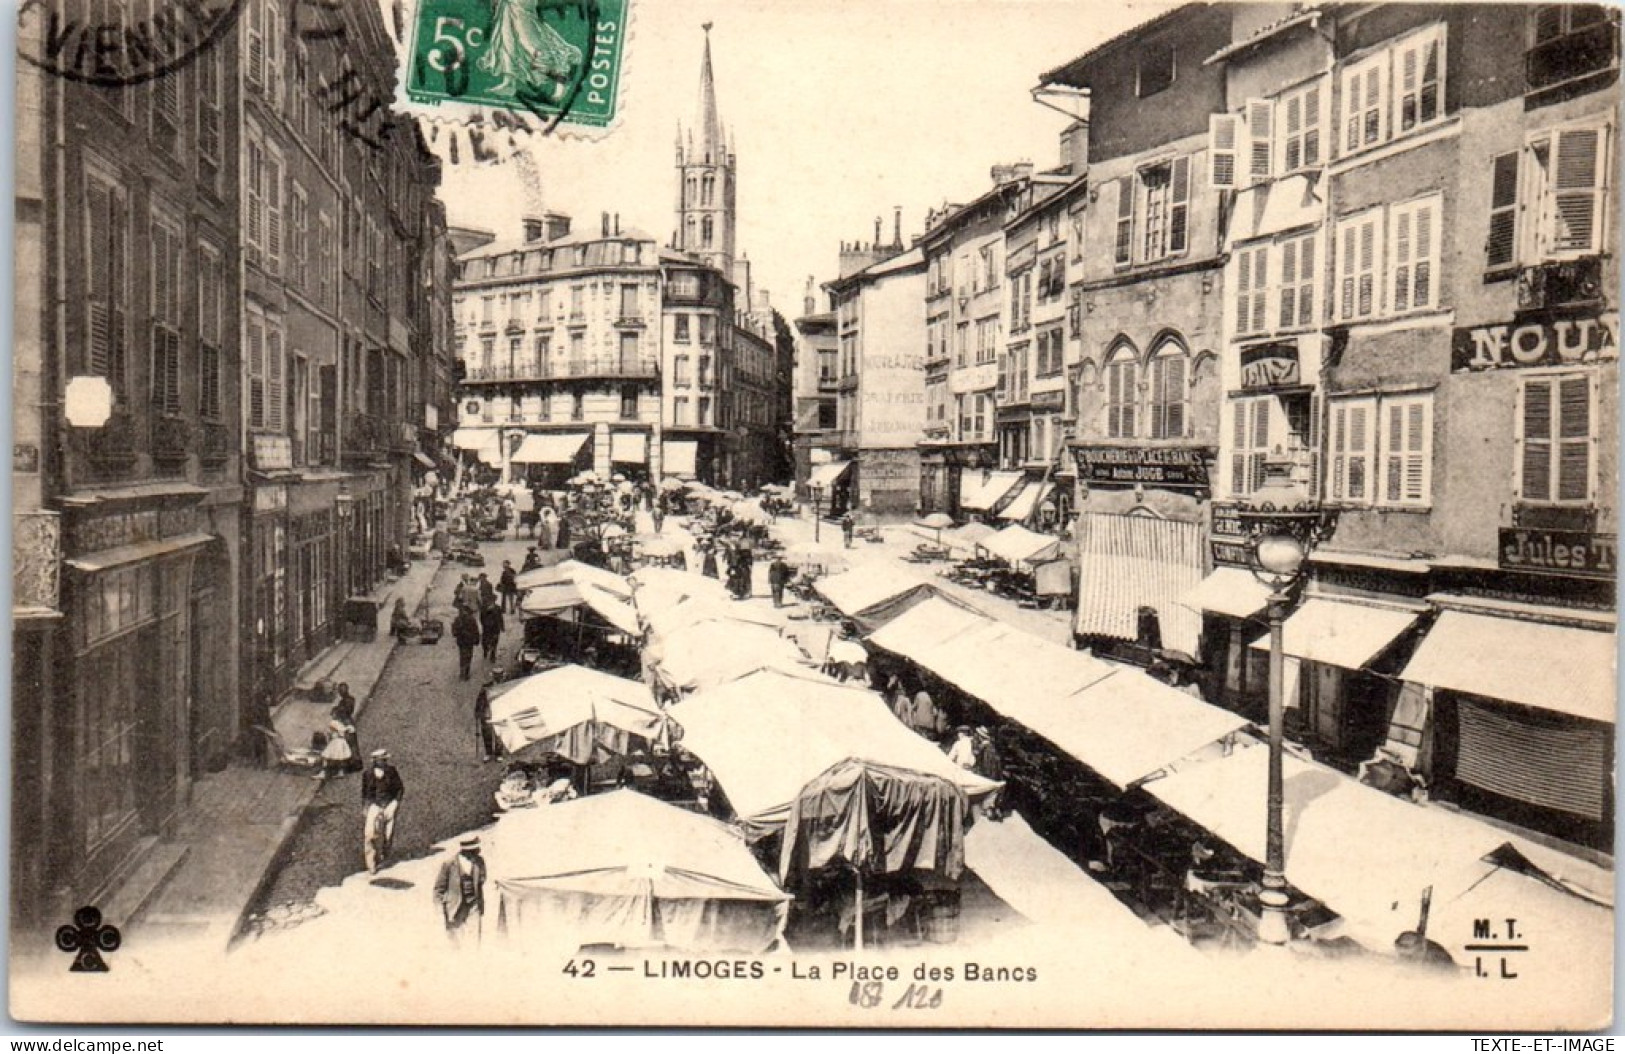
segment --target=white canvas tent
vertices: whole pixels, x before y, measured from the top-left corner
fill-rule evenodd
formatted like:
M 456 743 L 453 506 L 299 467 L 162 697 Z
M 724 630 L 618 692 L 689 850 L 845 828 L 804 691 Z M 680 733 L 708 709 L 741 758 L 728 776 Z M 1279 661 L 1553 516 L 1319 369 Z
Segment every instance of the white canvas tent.
M 490 695 L 491 723 L 509 754 L 535 746 L 542 750 L 555 752 L 578 764 L 585 764 L 606 753 L 625 754 L 631 735 L 653 743 L 661 738 L 666 720 L 644 684 L 581 666 L 567 665 L 497 686 Z

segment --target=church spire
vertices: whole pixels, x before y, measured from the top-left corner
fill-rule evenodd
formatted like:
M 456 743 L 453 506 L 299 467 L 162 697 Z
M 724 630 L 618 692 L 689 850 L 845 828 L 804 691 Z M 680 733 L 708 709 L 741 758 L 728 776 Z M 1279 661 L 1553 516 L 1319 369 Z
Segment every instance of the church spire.
M 719 163 L 725 161 L 725 148 L 716 102 L 711 52 L 709 42 L 709 33 L 712 27 L 711 21 L 702 25 L 705 35 L 700 84 L 699 118 L 701 139 L 701 156 L 706 163 Z

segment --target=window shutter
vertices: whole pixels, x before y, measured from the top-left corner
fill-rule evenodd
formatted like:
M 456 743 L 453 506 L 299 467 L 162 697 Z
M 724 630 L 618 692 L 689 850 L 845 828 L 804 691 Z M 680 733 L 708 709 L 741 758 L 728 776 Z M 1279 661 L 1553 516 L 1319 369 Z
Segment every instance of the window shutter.
M 1354 294 L 1356 285 L 1357 247 L 1357 229 L 1353 224 L 1342 227 L 1340 233 L 1342 248 L 1338 314 L 1341 319 L 1353 318 L 1356 302 Z
M 1164 397 L 1166 403 L 1165 438 L 1183 438 L 1185 434 L 1185 358 L 1181 355 L 1166 356 L 1161 360 L 1164 365 Z
M 1432 233 L 1436 206 L 1435 202 L 1430 201 L 1419 204 L 1414 213 L 1413 280 L 1411 305 L 1416 308 L 1432 306 L 1434 288 L 1431 281 L 1431 272 L 1434 249 Z
M 1578 375 L 1562 377 L 1557 381 L 1560 418 L 1557 475 L 1557 499 L 1563 501 L 1586 501 L 1590 495 L 1591 455 L 1590 386 L 1588 376 Z
M 1359 224 L 1359 245 L 1357 314 L 1361 317 L 1369 316 L 1377 307 L 1375 302 L 1376 262 L 1377 257 L 1376 236 L 1377 218 L 1373 215 Z
M 1371 448 L 1374 437 L 1371 433 L 1369 414 L 1370 408 L 1362 403 L 1347 406 L 1347 433 L 1345 441 L 1347 461 L 1347 496 L 1350 500 L 1365 501 L 1371 497 L 1369 486 L 1372 455 Z
M 94 180 L 86 179 L 86 239 L 89 268 L 88 280 L 86 361 L 90 373 L 107 375 L 111 355 L 112 333 L 112 306 L 116 299 L 113 289 L 113 257 L 111 251 L 112 193 L 108 187 Z
M 1492 177 L 1488 235 L 1486 246 L 1486 266 L 1493 269 L 1514 264 L 1516 256 L 1517 186 L 1519 152 L 1511 152 L 1495 157 L 1492 162 Z
M 1300 136 L 1303 123 L 1303 100 L 1301 96 L 1295 95 L 1288 98 L 1282 103 L 1283 115 L 1283 127 L 1282 131 L 1284 146 L 1282 172 L 1293 172 L 1303 164 L 1302 142 Z
M 1261 332 L 1267 328 L 1266 308 L 1269 281 L 1268 274 L 1269 246 L 1261 246 L 1254 250 L 1253 272 L 1252 317 L 1251 329 L 1255 332 Z
M 1271 176 L 1273 143 L 1272 129 L 1273 104 L 1270 100 L 1250 99 L 1246 105 L 1246 111 L 1249 148 L 1249 159 L 1248 174 L 1252 181 L 1266 180 Z
M 1296 323 L 1297 305 L 1296 301 L 1298 265 L 1298 243 L 1294 241 L 1285 241 L 1280 248 L 1281 262 L 1280 260 L 1281 280 L 1279 315 L 1279 327 L 1284 329 L 1292 326 Z
M 1343 500 L 1347 498 L 1348 412 L 1349 406 L 1339 404 L 1332 407 L 1332 496 L 1334 500 Z
M 1174 253 L 1184 252 L 1187 246 L 1188 226 L 1188 205 L 1190 193 L 1189 164 L 1190 157 L 1177 157 L 1172 163 L 1169 223 L 1169 252 Z
M 1117 180 L 1118 194 L 1114 258 L 1116 264 L 1126 264 L 1130 262 L 1133 236 L 1134 186 L 1134 177 L 1126 176 Z
M 1299 251 L 1298 325 L 1303 326 L 1312 324 L 1315 320 L 1314 309 L 1315 289 L 1318 284 L 1315 259 L 1316 236 L 1312 234 L 1298 241 Z
M 1239 130 L 1239 116 L 1230 114 L 1213 114 L 1209 120 L 1209 141 L 1210 185 L 1221 190 L 1237 187 L 1236 159 Z
M 1248 492 L 1246 484 L 1247 446 L 1247 415 L 1249 403 L 1245 401 L 1238 401 L 1232 404 L 1233 416 L 1231 476 L 1231 491 L 1235 494 L 1244 494 Z
M 1430 401 L 1419 399 L 1407 404 L 1406 409 L 1408 434 L 1405 456 L 1403 499 L 1408 503 L 1425 504 L 1430 500 L 1431 443 L 1430 428 Z
M 1410 294 L 1413 246 L 1412 237 L 1412 212 L 1408 209 L 1399 209 L 1394 212 L 1393 306 L 1395 311 L 1404 312 L 1410 307 Z
M 1250 314 L 1250 298 L 1252 283 L 1250 267 L 1252 254 L 1247 249 L 1236 253 L 1237 271 L 1236 327 L 1238 332 L 1244 333 L 1249 332 Z
M 283 348 L 282 335 L 279 330 L 269 329 L 266 335 L 266 402 L 266 425 L 273 432 L 282 432 L 284 425 L 285 392 Z
M 260 87 L 264 85 L 265 69 L 265 51 L 264 10 L 259 0 L 249 0 L 246 6 L 247 26 L 247 59 L 245 78 L 251 86 Z
M 249 405 L 250 427 L 263 429 L 266 425 L 264 333 L 260 324 L 251 321 L 247 328 L 249 386 Z
M 1388 405 L 1389 426 L 1387 440 L 1385 501 L 1399 503 L 1403 498 L 1407 444 L 1406 439 L 1406 404 L 1396 402 Z
M 1553 251 L 1558 253 L 1581 254 L 1599 251 L 1602 201 L 1604 135 L 1601 127 L 1560 130 L 1556 135 L 1554 174 L 1552 182 L 1554 201 Z
M 248 143 L 247 152 L 246 177 L 248 205 L 247 210 L 247 242 L 250 261 L 259 263 L 264 236 L 264 195 L 263 191 L 264 171 L 264 161 L 263 146 L 252 140 Z
M 1316 84 L 1308 89 L 1303 96 L 1303 119 L 1304 131 L 1302 137 L 1302 166 L 1307 167 L 1318 166 L 1320 159 L 1319 133 L 1321 104 L 1320 97 L 1320 86 Z
M 266 215 L 266 231 L 265 254 L 266 268 L 272 274 L 280 274 L 282 240 L 282 171 L 279 159 L 267 156 L 265 163 L 265 185 L 263 189 Z
M 1553 381 L 1543 379 L 1526 381 L 1523 388 L 1523 411 L 1521 417 L 1522 468 L 1521 495 L 1525 500 L 1548 501 L 1552 495 L 1552 472 L 1553 422 L 1552 417 Z
M 180 378 L 181 366 L 180 337 L 178 332 L 171 330 L 167 334 L 167 359 L 168 379 L 167 384 L 168 402 L 165 410 L 172 414 L 179 414 L 181 410 Z

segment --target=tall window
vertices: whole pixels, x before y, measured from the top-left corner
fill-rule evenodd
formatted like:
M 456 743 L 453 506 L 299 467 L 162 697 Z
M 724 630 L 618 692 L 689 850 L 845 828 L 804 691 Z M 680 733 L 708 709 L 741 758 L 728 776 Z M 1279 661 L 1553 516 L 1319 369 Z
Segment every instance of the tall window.
M 309 292 L 307 263 L 308 241 L 308 199 L 305 191 L 297 181 L 292 181 L 289 195 L 288 278 L 302 290 Z
M 712 246 L 714 234 L 714 220 L 712 216 L 708 215 L 701 218 L 701 246 L 708 248 Z
M 637 369 L 640 363 L 639 346 L 639 339 L 637 333 L 621 333 L 620 338 L 620 365 L 622 370 L 631 371 Z
M 678 396 L 673 398 L 673 424 L 679 426 L 691 425 L 689 411 L 690 399 L 685 396 Z
M 1445 75 L 1445 28 L 1441 23 L 1426 27 L 1344 68 L 1341 80 L 1343 130 L 1342 147 L 1347 155 L 1437 122 L 1444 116 L 1442 89 Z
M 1527 154 L 1530 160 L 1530 199 L 1534 206 L 1533 255 L 1538 259 L 1565 259 L 1602 251 L 1605 208 L 1608 201 L 1608 153 L 1609 129 L 1606 125 L 1572 126 L 1532 140 Z
M 1061 372 L 1064 360 L 1063 328 L 1057 324 L 1038 333 L 1036 375 L 1041 378 L 1056 376 Z
M 578 391 L 571 394 L 571 421 L 580 421 L 584 420 L 584 394 Z
M 620 394 L 621 398 L 620 414 L 621 420 L 637 420 L 639 413 L 639 391 L 636 385 L 623 385 Z
M 690 357 L 686 355 L 676 355 L 673 360 L 673 372 L 672 383 L 677 386 L 687 387 L 691 384 L 690 371 Z
M 712 385 L 711 367 L 712 356 L 703 354 L 698 357 L 698 366 L 697 381 L 700 386 L 705 387 Z
M 690 316 L 685 313 L 678 313 L 673 316 L 673 340 L 678 343 L 690 343 Z
M 1315 289 L 1319 281 L 1316 266 L 1316 235 L 1310 234 L 1294 238 L 1283 239 L 1278 245 L 1279 265 L 1278 322 L 1281 329 L 1308 326 L 1315 322 Z
M 1180 345 L 1170 341 L 1164 343 L 1153 356 L 1150 363 L 1148 380 L 1149 394 L 1150 433 L 1151 439 L 1180 439 L 1185 437 L 1188 414 L 1187 355 Z
M 1276 119 L 1280 126 L 1282 174 L 1287 174 L 1301 169 L 1317 167 L 1321 161 L 1321 96 L 1321 85 L 1317 82 L 1297 91 L 1284 95 L 1278 103 Z
M 698 335 L 699 343 L 704 346 L 714 346 L 716 339 L 716 319 L 710 315 L 699 315 L 698 320 Z
M 1440 226 L 1441 198 L 1436 195 L 1382 209 L 1375 209 L 1338 222 L 1337 263 L 1338 317 L 1348 321 L 1439 306 L 1438 269 L 1443 233 Z
M 1582 373 L 1533 376 L 1522 381 L 1518 438 L 1519 452 L 1519 496 L 1523 501 L 1541 504 L 1582 504 L 1591 500 L 1595 455 L 1593 395 L 1590 375 Z
M 1331 500 L 1340 502 L 1369 503 L 1374 495 L 1373 463 L 1376 457 L 1375 400 L 1337 400 L 1330 407 Z
M 128 377 L 126 350 L 128 337 L 126 311 L 129 300 L 129 216 L 125 188 L 89 169 L 85 175 L 85 260 L 87 264 L 85 369 L 90 373 L 105 376 L 117 396 L 124 396 Z
M 1371 317 L 1380 311 L 1379 260 L 1381 256 L 1382 212 L 1373 210 L 1338 224 L 1338 317 L 1346 321 Z
M 582 285 L 577 284 L 570 287 L 570 321 L 579 321 L 584 319 L 584 303 L 585 291 Z
M 1432 396 L 1428 394 L 1335 400 L 1329 407 L 1331 468 L 1329 498 L 1338 502 L 1398 507 L 1426 507 L 1431 502 Z
M 222 88 L 221 49 L 208 47 L 193 61 L 192 68 L 198 72 L 193 82 L 196 95 L 197 117 L 197 154 L 200 173 L 205 184 L 211 188 L 215 188 L 222 161 Z
M 1526 58 L 1527 87 L 1531 91 L 1552 87 L 1577 78 L 1617 68 L 1619 61 L 1619 38 L 1618 13 L 1605 5 L 1585 4 L 1547 4 L 1536 6 L 1529 14 L 1529 48 Z
M 1109 354 L 1104 371 L 1106 391 L 1106 434 L 1109 439 L 1127 439 L 1136 437 L 1136 404 L 1138 397 L 1138 365 L 1133 349 L 1123 344 Z
M 636 319 L 640 316 L 639 305 L 639 287 L 634 284 L 623 284 L 620 288 L 619 318 L 629 320 Z
M 1269 245 L 1260 245 L 1255 247 L 1240 249 L 1235 252 L 1236 266 L 1236 334 L 1249 335 L 1261 332 L 1267 327 L 1267 305 Z
M 1119 184 L 1114 261 L 1121 266 L 1136 261 L 1131 255 L 1135 249 L 1135 229 L 1140 231 L 1137 262 L 1152 262 L 1185 252 L 1188 246 L 1188 217 L 1190 190 L 1189 157 L 1181 157 L 1140 170 L 1136 176 L 1124 177 Z
M 150 234 L 151 322 L 150 369 L 152 406 L 156 413 L 171 415 L 179 414 L 181 409 L 180 379 L 181 375 L 180 346 L 182 279 L 182 235 L 180 222 L 154 211 L 151 216 Z
M 697 416 L 696 423 L 700 425 L 707 425 L 712 424 L 712 399 L 708 396 L 700 396 L 697 401 Z

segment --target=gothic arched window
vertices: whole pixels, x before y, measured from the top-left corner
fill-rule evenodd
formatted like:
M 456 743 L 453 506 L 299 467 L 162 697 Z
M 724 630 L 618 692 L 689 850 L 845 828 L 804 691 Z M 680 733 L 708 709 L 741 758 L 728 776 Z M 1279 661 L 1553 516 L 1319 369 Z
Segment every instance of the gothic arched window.
M 701 222 L 701 246 L 707 248 L 711 247 L 713 243 L 714 227 L 712 216 L 704 216 Z

